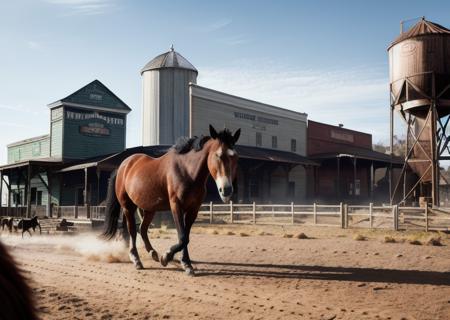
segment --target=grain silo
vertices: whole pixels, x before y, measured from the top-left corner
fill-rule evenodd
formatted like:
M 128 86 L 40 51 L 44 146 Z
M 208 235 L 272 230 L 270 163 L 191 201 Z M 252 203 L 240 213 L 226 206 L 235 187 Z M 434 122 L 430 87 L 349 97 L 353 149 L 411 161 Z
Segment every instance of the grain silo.
M 400 178 L 391 185 L 391 202 L 396 198 L 403 202 L 414 197 L 422 197 L 431 201 L 433 205 L 439 205 L 439 182 L 445 180 L 440 171 L 439 160 L 450 160 L 449 143 L 450 139 L 447 135 L 447 128 L 450 110 L 450 30 L 440 25 L 421 18 L 413 27 L 403 33 L 388 47 L 390 76 L 391 122 L 391 151 L 393 146 L 393 123 L 394 111 L 398 111 L 407 126 L 405 161 Z M 412 170 L 417 176 L 417 181 L 410 186 L 406 186 L 406 170 Z M 402 189 L 403 196 L 399 198 Z
M 189 135 L 189 82 L 196 83 L 198 71 L 190 62 L 173 49 L 173 45 L 169 51 L 158 56 L 145 65 L 141 72 L 143 80 L 143 101 L 142 124 L 142 142 L 144 146 L 163 144 L 173 144 L 178 137 Z

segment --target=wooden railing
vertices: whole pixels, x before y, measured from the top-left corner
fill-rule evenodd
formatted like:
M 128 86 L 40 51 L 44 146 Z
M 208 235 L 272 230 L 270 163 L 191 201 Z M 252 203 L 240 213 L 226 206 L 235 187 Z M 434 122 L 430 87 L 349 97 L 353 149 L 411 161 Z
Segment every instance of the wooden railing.
M 230 223 L 235 224 L 299 225 L 324 226 L 347 228 L 365 228 L 403 230 L 407 229 L 430 230 L 450 230 L 450 208 L 431 208 L 390 206 L 358 205 L 349 205 L 345 204 L 331 205 L 312 204 L 308 205 L 291 203 L 287 204 L 259 204 L 255 203 L 237 204 L 231 202 L 227 204 L 215 204 L 211 202 L 202 204 L 198 213 L 197 223 L 216 224 Z M 52 218 L 64 218 L 70 220 L 105 220 L 106 206 L 89 206 L 89 212 L 86 206 L 53 206 Z M 0 207 L 0 216 L 22 217 L 26 216 L 26 207 Z M 38 206 L 34 209 L 42 215 L 46 210 L 46 206 Z
M 450 230 L 450 210 L 437 210 L 429 208 L 391 206 L 357 205 L 348 205 L 344 204 L 334 205 L 326 205 L 314 204 L 310 205 L 286 204 L 258 204 L 254 203 L 244 204 L 215 204 L 211 202 L 201 206 L 198 215 L 198 222 L 203 223 L 223 223 L 246 224 L 301 225 L 328 226 L 346 228 L 369 228 L 401 230 L 406 229 L 437 230 Z

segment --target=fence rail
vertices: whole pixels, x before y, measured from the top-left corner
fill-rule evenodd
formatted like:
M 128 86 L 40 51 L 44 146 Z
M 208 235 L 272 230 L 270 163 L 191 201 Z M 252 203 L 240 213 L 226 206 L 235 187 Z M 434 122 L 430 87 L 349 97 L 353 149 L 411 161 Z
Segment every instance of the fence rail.
M 197 222 L 211 224 L 216 223 L 288 225 L 301 225 L 324 226 L 347 228 L 365 228 L 403 230 L 407 229 L 430 230 L 450 230 L 450 208 L 406 207 L 395 206 L 351 205 L 344 204 L 332 205 L 311 204 L 311 205 L 288 203 L 290 204 L 259 204 L 255 203 L 237 204 L 231 202 L 227 204 L 215 204 L 211 202 L 202 204 L 199 210 Z M 106 206 L 100 206 L 54 206 L 52 210 L 52 217 L 57 218 L 88 220 L 105 220 Z M 0 216 L 24 217 L 26 213 L 26 207 L 0 207 Z M 32 206 L 32 213 L 41 216 L 46 215 L 46 206 Z
M 429 208 L 392 206 L 356 205 L 341 204 L 337 205 L 324 205 L 314 204 L 310 205 L 286 204 L 258 204 L 254 203 L 242 204 L 215 204 L 211 202 L 202 205 L 198 214 L 198 221 L 202 223 L 264 224 L 329 226 L 345 228 L 368 228 L 401 230 L 408 229 L 435 230 L 450 230 L 450 210 L 438 210 Z

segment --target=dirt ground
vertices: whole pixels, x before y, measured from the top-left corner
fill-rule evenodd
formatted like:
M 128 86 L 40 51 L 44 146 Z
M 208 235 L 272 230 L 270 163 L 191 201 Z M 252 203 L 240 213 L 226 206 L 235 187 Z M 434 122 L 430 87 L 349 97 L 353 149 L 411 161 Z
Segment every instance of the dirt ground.
M 319 228 L 264 226 L 226 226 L 196 227 L 191 237 L 190 248 L 191 258 L 195 261 L 196 277 L 187 277 L 175 264 L 164 268 L 149 258 L 140 244 L 140 253 L 146 269 L 137 271 L 128 260 L 126 251 L 119 242 L 104 243 L 92 235 L 59 236 L 46 235 L 21 238 L 15 235 L 2 234 L 1 240 L 6 243 L 26 274 L 30 278 L 42 319 L 434 319 L 450 319 L 450 240 L 446 234 L 344 230 L 333 228 Z M 173 230 L 153 229 L 151 233 L 154 246 L 162 253 L 177 239 Z M 426 241 L 430 236 L 441 237 L 442 246 L 427 245 Z M 305 233 L 310 239 L 297 239 L 299 232 Z M 386 243 L 384 239 L 386 235 L 393 239 L 396 243 Z M 415 240 L 422 244 L 411 245 L 410 240 Z

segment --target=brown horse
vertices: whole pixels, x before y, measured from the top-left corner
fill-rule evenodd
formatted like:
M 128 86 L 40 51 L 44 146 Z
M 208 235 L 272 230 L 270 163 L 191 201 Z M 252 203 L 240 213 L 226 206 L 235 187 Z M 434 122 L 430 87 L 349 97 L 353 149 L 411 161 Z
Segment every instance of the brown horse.
M 211 174 L 216 183 L 222 201 L 228 202 L 233 192 L 233 187 L 232 183 L 236 175 L 238 156 L 234 148 L 240 134 L 240 128 L 233 135 L 228 129 L 218 132 L 210 125 L 210 136 L 180 139 L 166 154 L 156 159 L 143 154 L 136 154 L 125 159 L 119 167 L 116 173 L 111 176 L 108 190 L 104 236 L 110 240 L 116 234 L 121 207 L 130 235 L 130 259 L 138 270 L 143 268 L 136 247 L 136 231 L 135 212 L 138 207 L 142 213 L 142 222 L 139 230 L 147 251 L 155 261 L 159 261 L 164 266 L 171 261 L 176 253 L 183 250 L 181 264 L 186 273 L 190 275 L 194 274 L 187 247 L 189 242 L 190 229 L 196 218 L 199 209 L 206 193 L 206 186 L 207 178 Z M 171 209 L 178 235 L 178 243 L 174 245 L 163 255 L 159 259 L 157 253 L 153 248 L 148 237 L 148 228 L 156 212 Z

